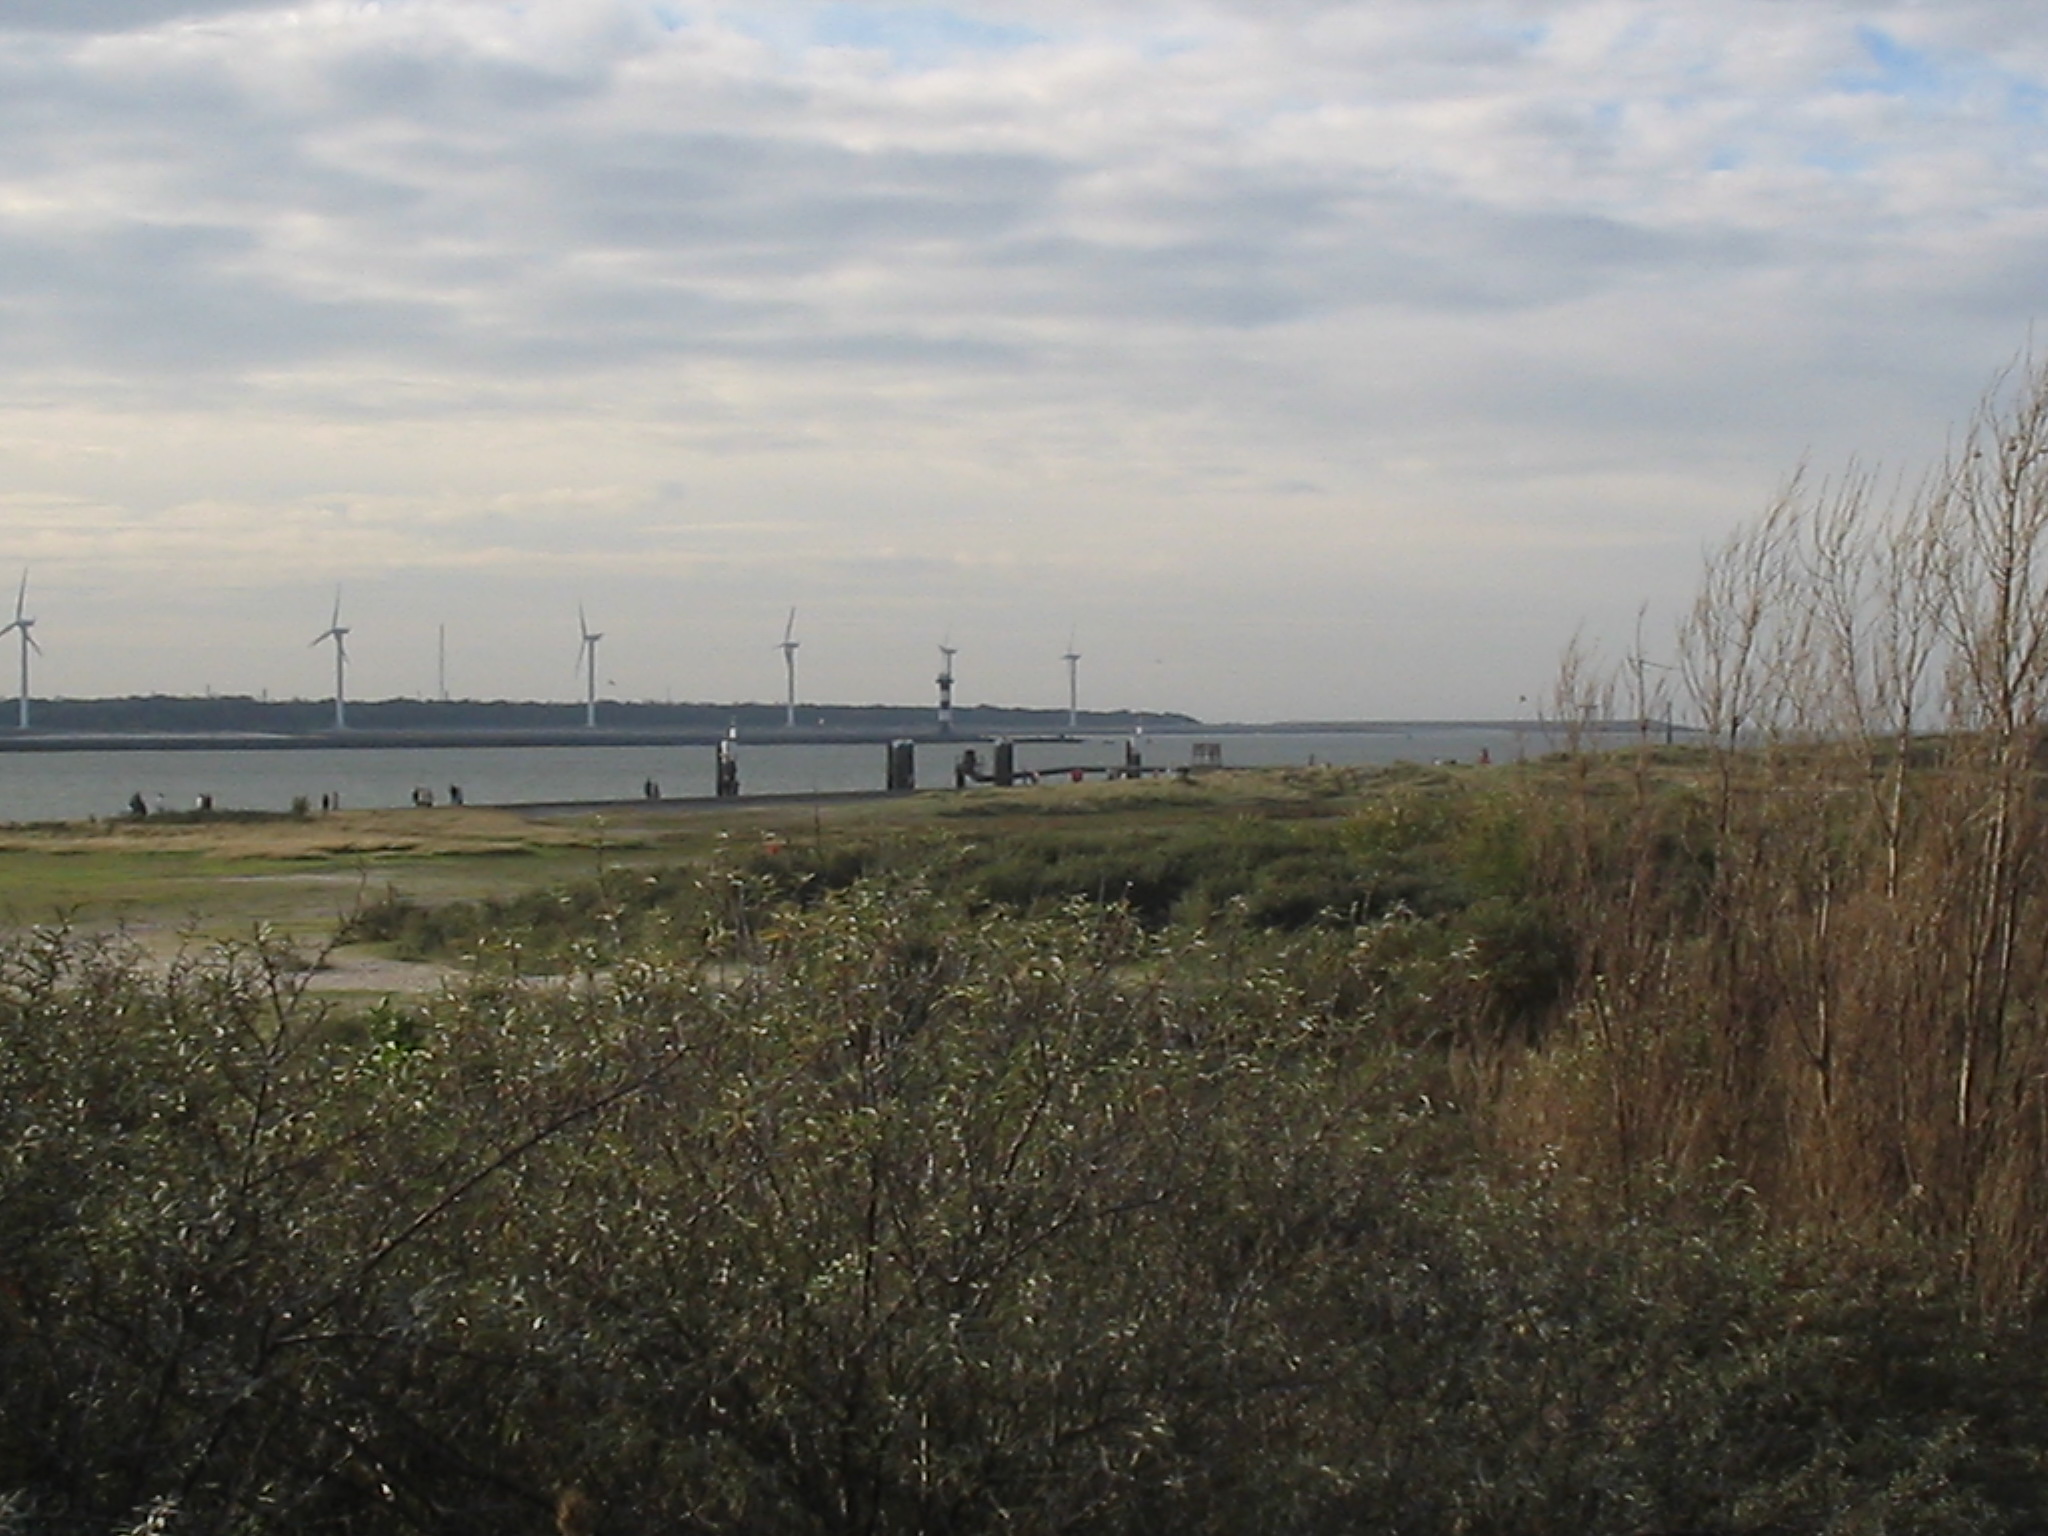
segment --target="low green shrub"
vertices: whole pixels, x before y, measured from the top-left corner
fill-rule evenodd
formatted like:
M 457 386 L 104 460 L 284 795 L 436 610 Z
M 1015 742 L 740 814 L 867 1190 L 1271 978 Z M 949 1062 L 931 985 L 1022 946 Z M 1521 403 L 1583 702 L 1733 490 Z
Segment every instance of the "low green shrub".
M 159 970 L 60 933 L 0 949 L 0 1475 L 11 1536 L 127 1528 L 151 1511 L 188 1533 L 541 1531 L 568 1489 L 606 1531 L 1347 1531 L 2021 1531 L 2047 1522 L 2048 1350 L 2024 1320 L 1993 1332 L 1912 1253 L 1815 1251 L 1767 1234 L 1744 1193 L 1602 1212 L 1566 1181 L 1504 1179 L 1437 1043 L 1405 1032 L 1460 1001 L 1446 968 L 1470 961 L 1447 925 L 1399 910 L 1357 929 L 1274 934 L 1242 922 L 1149 930 L 1134 910 L 1084 899 L 1030 916 L 961 907 L 915 880 L 870 877 L 796 903 L 734 876 L 767 916 L 728 928 L 715 966 L 675 932 L 623 939 L 605 967 L 564 986 L 483 968 L 447 993 L 340 1022 L 303 991 L 297 966 L 259 945 Z M 1544 953 L 1504 906 L 1479 926 L 1514 954 Z

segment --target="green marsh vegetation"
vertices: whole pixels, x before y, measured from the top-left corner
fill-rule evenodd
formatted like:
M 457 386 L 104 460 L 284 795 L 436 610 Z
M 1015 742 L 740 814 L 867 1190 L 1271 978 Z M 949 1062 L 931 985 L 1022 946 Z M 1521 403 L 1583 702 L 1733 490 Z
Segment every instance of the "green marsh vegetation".
M 259 937 L 159 966 L 75 929 L 25 933 L 0 953 L 0 1521 L 8 1531 L 941 1531 L 1994 1532 L 2048 1527 L 2048 1193 L 2048 824 L 2039 727 L 2048 693 L 2048 378 L 2029 372 L 1994 397 L 1952 462 L 1893 495 L 1868 474 L 1802 484 L 1713 555 L 1676 655 L 1699 743 L 1490 767 L 1227 775 L 1184 784 L 1085 786 L 655 828 L 558 829 L 516 879 L 434 882 L 433 854 L 387 850 L 346 931 L 450 966 L 437 993 L 335 1005 Z M 1653 714 L 1636 657 L 1607 677 L 1575 655 L 1559 677 L 1557 717 Z
M 182 813 L 88 823 L 0 827 L 0 922 L 10 929 L 62 923 L 100 931 L 125 924 L 176 927 L 191 922 L 210 937 L 235 938 L 259 924 L 316 940 L 331 932 L 337 920 L 395 878 L 437 900 L 564 879 L 591 868 L 606 829 L 535 823 L 506 812 L 478 809 L 459 816 L 393 812 L 351 812 L 315 817 L 245 813 Z M 643 833 L 612 834 L 613 862 L 650 855 L 653 840 Z
M 578 984 L 538 986 L 481 962 L 439 994 L 350 1012 L 317 1007 L 257 944 L 163 975 L 58 936 L 26 940 L 4 958 L 5 1207 L 0 1207 L 0 1453 L 17 1529 L 540 1530 L 594 1516 L 596 1530 L 1355 1529 L 1811 1529 L 1845 1510 L 1888 1529 L 2002 1529 L 2032 1515 L 2030 1378 L 1927 1272 L 1862 1257 L 1846 1267 L 1768 1233 L 1734 1182 L 1597 1211 L 1557 1174 L 1522 1173 L 1491 1151 L 1461 1029 L 1496 1034 L 1511 1005 L 1461 924 L 1402 909 L 1268 928 L 1245 907 L 1153 925 L 1111 898 L 999 903 L 895 869 L 780 895 L 747 860 L 707 867 L 690 920 L 624 937 L 597 912 Z M 1413 826 L 1461 830 L 1460 816 L 1401 797 L 1327 833 L 1405 850 Z

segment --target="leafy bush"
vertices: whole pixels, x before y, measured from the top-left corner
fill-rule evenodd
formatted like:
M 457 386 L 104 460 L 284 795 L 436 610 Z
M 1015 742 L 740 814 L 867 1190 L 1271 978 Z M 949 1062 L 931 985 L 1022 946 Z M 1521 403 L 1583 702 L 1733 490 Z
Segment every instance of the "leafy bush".
M 1762 1238 L 1743 1193 L 1669 1221 L 1589 1216 L 1572 1185 L 1499 1180 L 1439 1050 L 1398 1038 L 1448 954 L 1445 930 L 1411 914 L 1282 940 L 1246 927 L 1150 932 L 1130 913 L 1085 902 L 1029 918 L 959 910 L 913 883 L 871 879 L 728 930 L 715 965 L 689 943 L 630 943 L 572 986 L 481 970 L 443 996 L 342 1019 L 310 1003 L 295 967 L 258 945 L 157 974 L 123 953 L 52 934 L 0 952 L 0 1479 L 20 1533 L 114 1529 L 154 1509 L 175 1532 L 543 1530 L 559 1500 L 591 1509 L 601 1531 L 1793 1530 L 1996 1531 L 2039 1526 L 2044 1352 L 2025 1330 L 1994 1339 L 1910 1262 L 1840 1261 Z

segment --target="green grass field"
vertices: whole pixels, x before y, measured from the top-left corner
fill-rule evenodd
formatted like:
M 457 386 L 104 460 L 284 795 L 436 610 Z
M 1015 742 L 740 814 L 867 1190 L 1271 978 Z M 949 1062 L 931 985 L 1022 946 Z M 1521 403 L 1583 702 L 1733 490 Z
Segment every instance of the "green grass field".
M 1027 828 L 1085 822 L 1090 831 L 1199 825 L 1221 814 L 1341 814 L 1363 789 L 1363 777 L 1324 769 L 1223 774 L 1193 782 L 1098 783 L 922 795 L 903 799 L 697 807 L 623 805 L 601 813 L 537 818 L 489 808 L 354 811 L 316 818 L 188 819 L 0 827 L 0 928 L 14 930 L 61 921 L 92 932 L 117 927 L 174 928 L 229 938 L 261 924 L 305 940 L 329 932 L 361 903 L 393 891 L 425 904 L 500 898 L 591 878 L 603 871 L 687 864 L 739 847 L 833 843 L 945 831 L 985 839 L 1018 835 Z

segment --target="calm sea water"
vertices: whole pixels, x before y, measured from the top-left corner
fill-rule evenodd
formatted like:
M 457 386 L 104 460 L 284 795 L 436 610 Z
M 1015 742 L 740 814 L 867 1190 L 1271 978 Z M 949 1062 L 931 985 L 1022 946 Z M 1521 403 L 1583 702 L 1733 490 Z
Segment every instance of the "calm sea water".
M 441 804 L 455 785 L 471 806 L 638 800 L 649 780 L 668 798 L 709 797 L 714 789 L 714 748 L 641 746 L 509 747 L 472 748 L 70 752 L 0 754 L 0 822 L 56 821 L 123 815 L 136 793 L 154 810 L 186 810 L 209 794 L 216 809 L 287 811 L 298 796 L 317 807 L 325 795 L 347 808 L 405 807 L 422 788 Z M 1475 761 L 1484 750 L 1499 762 L 1550 748 L 1539 734 L 1498 727 L 1418 726 L 1355 731 L 1153 735 L 1139 742 L 1146 766 L 1172 769 L 1190 764 L 1198 741 L 1217 744 L 1225 766 Z M 885 782 L 885 748 L 874 744 L 780 744 L 766 740 L 738 744 L 742 796 L 881 790 Z M 1017 767 L 1043 773 L 1078 765 L 1101 767 L 1122 762 L 1125 737 L 1017 743 Z M 960 744 L 934 743 L 917 747 L 918 784 L 949 788 Z M 977 745 L 985 765 L 990 749 Z

